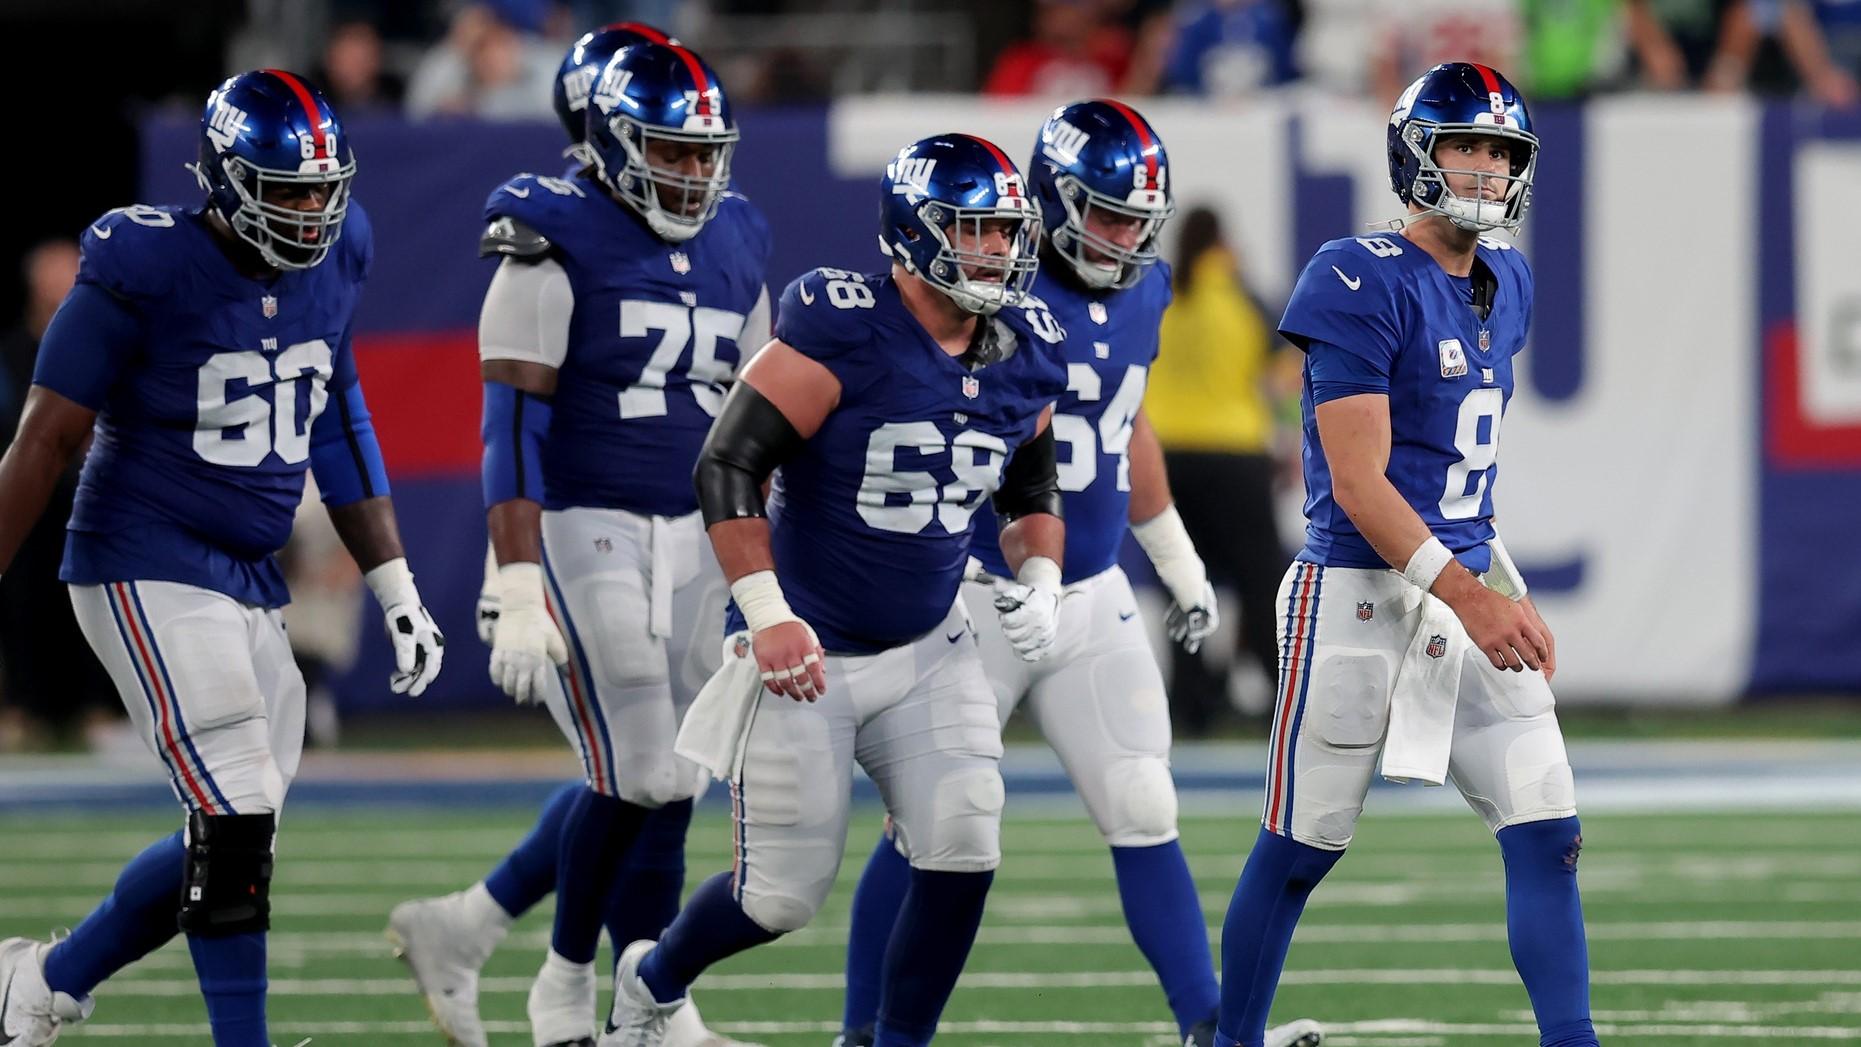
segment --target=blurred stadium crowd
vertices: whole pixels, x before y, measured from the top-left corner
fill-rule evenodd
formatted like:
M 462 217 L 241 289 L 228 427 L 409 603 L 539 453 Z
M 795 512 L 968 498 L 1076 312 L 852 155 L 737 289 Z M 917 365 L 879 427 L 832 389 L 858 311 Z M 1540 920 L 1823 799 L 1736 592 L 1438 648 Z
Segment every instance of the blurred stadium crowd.
M 0 282 L 0 449 L 11 439 L 31 375 L 38 338 L 77 273 L 76 232 L 103 210 L 138 198 L 136 117 L 153 105 L 189 111 L 230 71 L 273 65 L 308 72 L 346 117 L 396 112 L 415 119 L 549 120 L 552 77 L 569 42 L 586 29 L 623 18 L 662 26 L 703 52 L 722 74 L 738 106 L 798 105 L 858 93 L 977 93 L 997 97 L 1191 96 L 1230 106 L 1271 91 L 1391 100 L 1415 71 L 1449 58 L 1484 62 L 1508 71 L 1534 102 L 1618 91 L 1702 91 L 1802 97 L 1833 109 L 1861 105 L 1861 0 L 208 0 L 178 5 L 162 0 L 10 0 L 0 24 L 13 55 L 61 56 L 69 75 L 47 79 L 40 64 L 15 60 L 0 70 L 8 98 L 22 101 L 20 144 L 54 162 L 27 166 L 32 204 L 0 225 L 0 254 L 13 278 Z M 1177 307 L 1170 314 L 1151 403 L 1179 490 L 1242 492 L 1204 509 L 1213 518 L 1235 519 L 1236 500 L 1247 501 L 1253 545 L 1222 551 L 1212 528 L 1197 536 L 1213 567 L 1248 606 L 1270 601 L 1283 558 L 1272 525 L 1272 488 L 1297 483 L 1283 405 L 1296 394 L 1296 365 L 1276 360 L 1270 312 L 1250 294 L 1211 212 L 1179 218 Z M 56 571 L 75 470 L 0 590 L 0 750 L 91 737 L 92 744 L 135 744 L 111 731 L 119 704 L 67 615 Z M 307 662 L 340 664 L 354 652 L 343 610 L 358 592 L 352 568 L 327 537 L 305 532 L 294 579 Z M 1227 676 L 1177 660 L 1178 730 L 1198 735 L 1223 717 Z M 1266 615 L 1230 644 L 1270 673 L 1275 645 Z M 1221 389 L 1201 379 L 1213 366 L 1226 377 Z M 1222 347 L 1219 360 L 1196 359 L 1210 345 Z M 1264 694 L 1266 679 L 1241 687 Z

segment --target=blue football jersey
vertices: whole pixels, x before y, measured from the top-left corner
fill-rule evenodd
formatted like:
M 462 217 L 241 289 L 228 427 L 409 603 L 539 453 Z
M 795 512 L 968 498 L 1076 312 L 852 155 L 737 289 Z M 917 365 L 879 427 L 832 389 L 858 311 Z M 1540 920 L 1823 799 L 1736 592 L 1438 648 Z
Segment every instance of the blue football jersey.
M 1067 370 L 1067 389 L 1055 406 L 1053 423 L 1066 529 L 1063 581 L 1070 583 L 1097 575 L 1115 565 L 1129 523 L 1130 469 L 1128 450 L 1134 419 L 1142 404 L 1149 369 L 1159 350 L 1159 324 L 1172 295 L 1169 265 L 1158 262 L 1135 286 L 1125 290 L 1088 290 L 1047 264 L 1040 271 L 1033 289 L 1067 334 L 1062 346 Z M 972 552 L 993 574 L 1011 575 L 1000 549 L 997 523 L 992 513 L 978 514 Z
M 744 355 L 761 346 L 740 347 L 736 341 L 763 288 L 771 240 L 764 217 L 744 196 L 728 193 L 715 215 L 691 241 L 669 245 L 595 180 L 523 174 L 494 189 L 486 205 L 486 218 L 512 217 L 547 237 L 567 274 L 574 297 L 567 356 L 559 372 L 550 429 L 542 452 L 544 504 L 549 509 L 584 507 L 620 509 L 647 515 L 680 516 L 698 509 L 691 473 L 704 439 Z
M 1388 379 L 1392 443 L 1386 475 L 1436 536 L 1474 572 L 1488 569 L 1500 426 L 1513 389 L 1513 356 L 1523 348 L 1532 316 L 1533 282 L 1523 254 L 1504 241 L 1482 237 L 1476 257 L 1496 278 L 1496 294 L 1485 320 L 1470 306 L 1462 283 L 1449 276 L 1426 252 L 1397 236 L 1334 239 L 1319 251 L 1299 277 L 1279 330 L 1302 350 L 1319 341 L 1352 353 Z M 1335 567 L 1387 567 L 1333 499 L 1330 473 L 1317 430 L 1309 362 L 1302 402 L 1307 541 L 1300 558 Z
M 288 538 L 326 403 L 342 401 L 357 379 L 350 343 L 353 312 L 372 257 L 371 227 L 360 205 L 351 202 L 338 244 L 320 265 L 260 280 L 244 275 L 228 258 L 200 210 L 139 206 L 111 211 L 83 233 L 79 283 L 102 288 L 134 314 L 138 344 L 102 345 L 49 338 L 34 381 L 99 411 L 70 525 L 61 577 L 74 585 L 156 579 L 198 585 L 262 607 L 288 602 L 283 576 L 272 556 Z
M 960 586 L 976 516 L 993 514 L 989 501 L 1013 452 L 1034 436 L 1042 410 L 1066 390 L 1066 368 L 1058 346 L 1065 334 L 1042 306 L 1004 311 L 991 320 L 1008 355 L 974 371 L 944 351 L 909 313 L 891 276 L 818 268 L 792 282 L 782 296 L 774 336 L 830 369 L 842 386 L 839 402 L 816 433 L 776 474 L 769 506 L 774 558 L 787 600 L 830 652 L 854 654 L 872 653 L 909 642 L 936 626 L 950 610 Z M 732 608 L 732 628 L 741 628 L 741 616 Z

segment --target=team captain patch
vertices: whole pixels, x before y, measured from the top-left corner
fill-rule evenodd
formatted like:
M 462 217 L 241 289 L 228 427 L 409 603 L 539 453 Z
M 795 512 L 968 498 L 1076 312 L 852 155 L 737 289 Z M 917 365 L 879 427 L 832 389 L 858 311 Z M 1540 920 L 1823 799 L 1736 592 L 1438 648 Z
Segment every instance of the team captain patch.
M 1468 366 L 1462 345 L 1457 338 L 1440 340 L 1437 344 L 1440 362 L 1440 373 L 1443 378 L 1451 378 L 1465 376 L 1468 372 Z

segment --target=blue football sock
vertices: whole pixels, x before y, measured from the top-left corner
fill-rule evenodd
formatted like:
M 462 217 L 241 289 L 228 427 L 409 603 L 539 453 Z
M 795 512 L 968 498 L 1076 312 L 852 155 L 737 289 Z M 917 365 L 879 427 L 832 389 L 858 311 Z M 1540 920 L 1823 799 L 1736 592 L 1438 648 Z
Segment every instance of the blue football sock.
M 1309 894 L 1344 854 L 1305 845 L 1261 828 L 1236 888 L 1224 921 L 1221 944 L 1222 976 L 1218 1044 L 1263 1047 L 1270 1007 L 1296 926 Z
M 81 998 L 121 968 L 155 950 L 178 934 L 177 915 L 185 871 L 186 847 L 180 830 L 151 844 L 124 867 L 111 892 L 68 937 L 57 943 L 45 957 L 44 973 L 50 988 Z
M 639 975 L 657 1000 L 663 1003 L 679 999 L 705 969 L 726 958 L 781 936 L 751 921 L 733 896 L 730 873 L 719 873 L 701 884 L 640 966 Z
M 1220 992 L 1213 967 L 1206 924 L 1197 891 L 1178 840 L 1148 847 L 1113 847 L 1111 851 L 1126 922 L 1138 947 L 1156 972 L 1182 1036 L 1186 1038 L 1191 1027 L 1216 1015 Z
M 938 1020 L 973 945 L 994 871 L 966 872 L 933 871 L 913 868 L 907 893 L 891 935 L 884 963 L 884 985 L 874 1047 L 926 1047 L 936 1031 Z
M 648 814 L 607 900 L 604 920 L 616 957 L 632 941 L 658 938 L 677 914 L 685 876 L 684 844 L 694 805 L 690 799 L 668 804 Z
M 557 900 L 551 944 L 554 953 L 573 963 L 593 963 L 610 888 L 650 809 L 584 788 L 575 799 L 563 823 L 557 867 Z
M 1578 855 L 1581 848 L 1581 828 L 1577 817 L 1512 825 L 1497 832 L 1506 871 L 1507 928 L 1512 957 L 1531 1000 L 1541 1033 L 1541 1047 L 1596 1047 L 1598 1040 L 1590 1018 L 1587 948 L 1577 880 Z
M 552 794 L 542 809 L 533 829 L 484 881 L 488 892 L 501 908 L 513 919 L 521 917 L 555 889 L 562 827 L 576 798 L 586 790 L 584 784 L 577 782 L 564 784 Z
M 266 935 L 263 931 L 214 936 L 189 935 L 187 940 L 205 1002 L 215 1047 L 271 1047 L 266 1022 Z
M 863 871 L 853 897 L 847 949 L 843 1028 L 849 1031 L 874 1027 L 879 1013 L 884 956 L 912 877 L 908 861 L 898 852 L 891 834 L 882 833 Z

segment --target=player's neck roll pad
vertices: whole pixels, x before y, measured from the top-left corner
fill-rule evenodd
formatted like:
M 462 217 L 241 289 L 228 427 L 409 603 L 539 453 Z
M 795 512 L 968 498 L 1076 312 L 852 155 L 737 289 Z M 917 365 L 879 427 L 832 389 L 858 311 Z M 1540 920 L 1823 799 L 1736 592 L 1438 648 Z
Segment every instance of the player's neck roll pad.
M 186 864 L 178 921 L 181 931 L 189 935 L 218 936 L 267 931 L 269 927 L 269 887 L 273 871 L 272 845 L 276 819 L 275 813 L 243 815 L 211 815 L 195 810 L 188 819 Z

